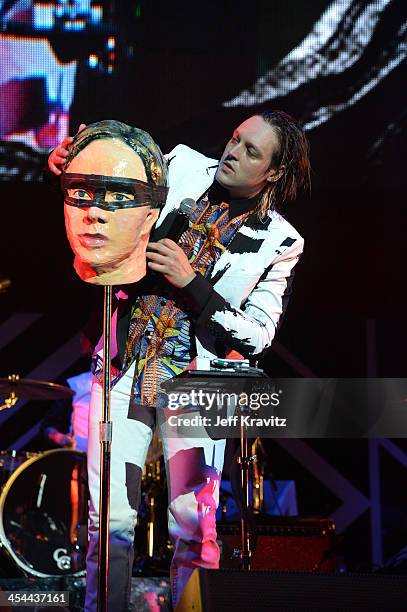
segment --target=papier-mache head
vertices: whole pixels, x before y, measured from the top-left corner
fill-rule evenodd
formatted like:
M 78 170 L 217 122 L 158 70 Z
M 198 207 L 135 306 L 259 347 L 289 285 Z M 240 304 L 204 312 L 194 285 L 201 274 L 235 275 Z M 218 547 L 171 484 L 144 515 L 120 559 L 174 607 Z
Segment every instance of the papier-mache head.
M 146 274 L 146 248 L 152 228 L 167 197 L 167 163 L 158 146 L 147 132 L 114 120 L 106 120 L 89 125 L 75 136 L 61 178 L 61 187 L 64 193 L 65 204 L 64 208 L 67 236 L 75 255 L 74 266 L 79 277 L 86 282 L 103 285 L 129 284 L 141 279 Z

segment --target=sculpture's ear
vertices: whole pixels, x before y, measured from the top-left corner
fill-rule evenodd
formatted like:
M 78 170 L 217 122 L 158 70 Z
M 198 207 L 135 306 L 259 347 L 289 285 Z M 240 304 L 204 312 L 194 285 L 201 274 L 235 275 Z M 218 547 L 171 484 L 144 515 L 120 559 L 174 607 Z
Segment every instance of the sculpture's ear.
M 158 218 L 160 213 L 160 209 L 158 208 L 151 208 L 149 212 L 148 217 L 149 219 L 151 215 L 152 220 L 153 218 L 153 223 L 155 223 L 156 222 Z
M 150 208 L 148 213 L 146 217 L 144 226 L 147 231 L 150 232 L 153 226 L 156 222 L 158 218 L 160 213 L 160 209 L 158 208 Z

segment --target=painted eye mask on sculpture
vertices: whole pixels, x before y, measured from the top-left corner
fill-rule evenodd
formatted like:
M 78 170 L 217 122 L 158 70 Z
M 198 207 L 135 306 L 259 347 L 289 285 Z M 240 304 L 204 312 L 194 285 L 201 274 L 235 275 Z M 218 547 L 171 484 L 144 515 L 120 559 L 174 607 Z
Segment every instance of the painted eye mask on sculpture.
M 158 217 L 167 195 L 167 163 L 160 150 L 147 132 L 113 120 L 105 120 L 88 126 L 74 137 L 61 179 L 61 186 L 65 197 L 64 208 L 65 226 L 68 240 L 75 255 L 74 268 L 81 279 L 92 284 L 105 285 L 119 285 L 137 282 L 146 274 L 146 250 L 152 228 Z
M 61 187 L 64 193 L 65 204 L 80 208 L 87 208 L 94 206 L 109 211 L 132 208 L 143 206 L 149 206 L 153 208 L 160 208 L 166 200 L 168 188 L 163 186 L 154 185 L 132 178 L 114 177 L 90 174 L 70 173 L 61 174 Z

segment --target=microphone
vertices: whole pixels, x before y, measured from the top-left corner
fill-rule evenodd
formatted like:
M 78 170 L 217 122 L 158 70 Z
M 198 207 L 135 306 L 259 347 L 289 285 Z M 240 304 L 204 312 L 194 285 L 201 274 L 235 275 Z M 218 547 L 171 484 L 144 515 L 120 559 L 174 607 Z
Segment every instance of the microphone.
M 178 243 L 183 233 L 188 229 L 192 211 L 196 204 L 196 202 L 191 198 L 186 198 L 181 201 L 179 208 L 175 211 L 171 213 L 167 223 L 167 218 L 164 222 L 157 230 L 153 236 L 152 241 L 157 241 L 163 238 L 168 238 Z

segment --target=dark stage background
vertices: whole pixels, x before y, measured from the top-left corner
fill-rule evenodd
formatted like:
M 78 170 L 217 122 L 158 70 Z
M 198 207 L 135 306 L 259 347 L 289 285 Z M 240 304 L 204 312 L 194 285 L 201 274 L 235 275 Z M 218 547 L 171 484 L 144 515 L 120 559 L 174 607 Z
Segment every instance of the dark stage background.
M 0 377 L 13 372 L 32 378 L 60 381 L 81 370 L 78 333 L 102 302 L 102 290 L 81 283 L 72 269 L 72 257 L 64 232 L 61 197 L 40 180 L 47 153 L 68 131 L 73 134 L 79 124 L 111 117 L 148 129 L 166 153 L 180 141 L 212 156 L 219 156 L 232 129 L 253 112 L 280 107 L 303 121 L 312 145 L 313 191 L 286 208 L 285 215 L 306 238 L 305 251 L 296 275 L 294 292 L 277 342 L 261 364 L 271 376 L 405 377 L 406 299 L 402 275 L 405 246 L 406 73 L 405 0 L 284 0 L 176 2 L 82 2 L 76 13 L 56 12 L 40 13 L 38 8 L 13 13 L 6 2 L 0 2 L 0 164 L 1 240 L 0 279 L 11 279 L 11 287 L 0 294 Z M 296 479 L 300 514 L 333 516 L 344 537 L 348 566 L 358 568 L 386 562 L 407 544 L 406 441 L 282 440 L 267 444 L 274 478 Z M 32 402 L 0 414 L 1 448 L 40 448 L 37 425 L 46 407 Z

